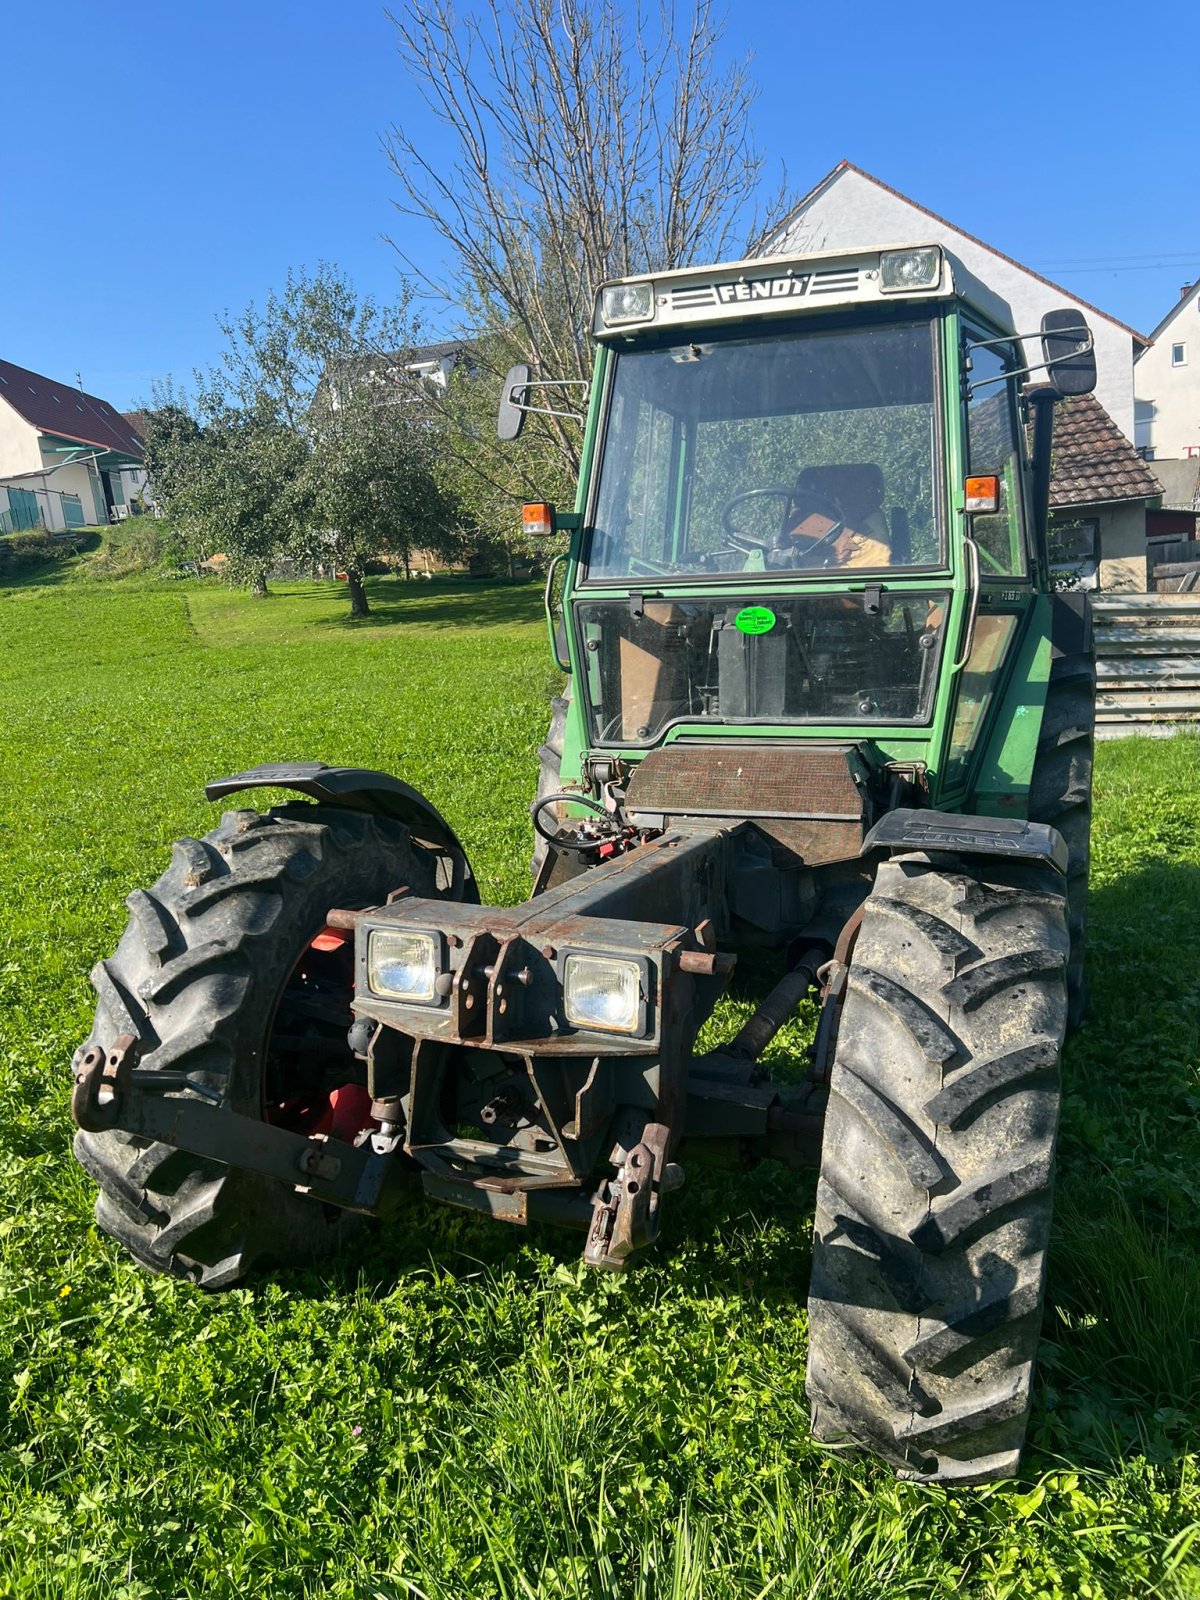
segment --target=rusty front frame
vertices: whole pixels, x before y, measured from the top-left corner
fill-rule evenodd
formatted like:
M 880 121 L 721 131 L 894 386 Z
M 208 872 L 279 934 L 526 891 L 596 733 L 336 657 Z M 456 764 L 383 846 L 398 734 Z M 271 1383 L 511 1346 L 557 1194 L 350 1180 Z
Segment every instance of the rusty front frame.
M 682 1181 L 679 1145 L 736 1165 L 765 1153 L 802 1165 L 818 1159 L 824 1091 L 814 1084 L 786 1090 L 766 1083 L 755 1059 L 815 975 L 815 952 L 765 1001 L 755 1024 L 731 1042 L 732 1052 L 694 1058 L 694 1039 L 729 980 L 735 958 L 720 947 L 730 939 L 731 880 L 752 841 L 752 822 L 705 818 L 667 831 L 517 907 L 495 908 L 402 895 L 383 908 L 330 913 L 329 922 L 356 931 L 356 1017 L 375 1023 L 365 1064 L 374 1122 L 352 1145 L 331 1137 L 317 1140 L 196 1099 L 185 1084 L 139 1071 L 136 1056 L 81 1061 L 76 1098 L 80 1125 L 114 1127 L 276 1178 L 329 1203 L 378 1215 L 392 1209 L 404 1189 L 418 1182 L 429 1196 L 519 1224 L 539 1218 L 584 1229 L 586 1260 L 617 1269 L 658 1232 L 662 1196 Z M 603 955 L 639 965 L 644 1005 L 635 1035 L 572 1025 L 565 1015 L 562 973 L 568 955 Z M 373 930 L 414 929 L 435 935 L 447 969 L 433 1003 L 406 1003 L 371 993 L 366 957 Z

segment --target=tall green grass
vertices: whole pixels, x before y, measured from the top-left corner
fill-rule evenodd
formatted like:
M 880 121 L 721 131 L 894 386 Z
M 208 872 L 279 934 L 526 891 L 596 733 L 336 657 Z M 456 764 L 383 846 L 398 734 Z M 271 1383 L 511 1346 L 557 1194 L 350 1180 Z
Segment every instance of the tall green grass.
M 552 678 L 534 589 L 379 581 L 368 626 L 348 626 L 339 585 L 295 585 L 262 602 L 198 583 L 77 585 L 66 571 L 52 584 L 0 591 L 0 1187 L 0 1595 L 150 1600 L 216 1596 L 560 1600 L 727 1600 L 756 1598 L 1200 1596 L 1200 1493 L 1195 1456 L 1200 1407 L 1200 1169 L 1197 947 L 1200 918 L 1200 744 L 1190 739 L 1104 747 L 1098 773 L 1090 1022 L 1069 1050 L 1054 1254 L 1031 1450 L 1020 1482 L 955 1493 L 899 1484 L 874 1464 L 849 1462 L 809 1441 L 803 1377 L 812 1180 L 768 1164 L 748 1174 L 689 1174 L 656 1252 L 623 1280 L 583 1272 L 574 1235 L 507 1228 L 418 1203 L 324 1271 L 267 1276 L 221 1297 L 140 1273 L 91 1223 L 91 1185 L 69 1156 L 68 1060 L 90 1023 L 89 967 L 120 935 L 124 895 L 162 870 L 173 838 L 212 825 L 202 781 L 268 759 L 312 757 L 386 768 L 427 791 L 467 841 L 487 899 L 518 900 L 527 889 L 528 810 Z M 775 1048 L 780 1071 L 811 1027 L 811 1012 Z M 751 1003 L 743 990 L 724 1009 L 727 1024 Z

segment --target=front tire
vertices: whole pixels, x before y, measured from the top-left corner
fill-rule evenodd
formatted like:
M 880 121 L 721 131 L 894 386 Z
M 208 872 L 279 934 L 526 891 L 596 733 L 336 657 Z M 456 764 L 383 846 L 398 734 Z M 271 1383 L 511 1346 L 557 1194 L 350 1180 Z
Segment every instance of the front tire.
M 808 1389 L 815 1437 L 879 1454 L 907 1478 L 980 1481 L 1015 1472 L 1024 1438 L 1041 1320 L 1059 1102 L 1059 1054 L 1066 1027 L 1065 965 L 1069 948 L 1064 885 L 1048 866 L 912 854 L 882 863 L 866 906 L 852 961 L 831 1080 L 818 1190 L 809 1320 Z
M 291 804 L 263 813 L 246 810 L 226 813 L 214 833 L 174 844 L 171 865 L 152 888 L 129 895 L 130 921 L 115 953 L 92 971 L 99 1002 L 89 1043 L 107 1048 L 124 1032 L 142 1042 L 141 1069 L 185 1075 L 185 1092 L 222 1102 L 234 1111 L 261 1117 L 297 1089 L 302 1103 L 354 1082 L 362 1071 L 347 1043 L 350 992 L 340 974 L 296 997 L 298 964 L 322 933 L 331 907 L 377 905 L 402 884 L 418 894 L 435 894 L 435 862 L 397 822 L 331 806 Z M 240 1279 L 258 1262 L 301 1265 L 336 1252 L 356 1218 L 296 1193 L 283 1183 L 117 1130 L 76 1134 L 74 1153 L 99 1186 L 96 1222 L 146 1267 L 219 1289 Z

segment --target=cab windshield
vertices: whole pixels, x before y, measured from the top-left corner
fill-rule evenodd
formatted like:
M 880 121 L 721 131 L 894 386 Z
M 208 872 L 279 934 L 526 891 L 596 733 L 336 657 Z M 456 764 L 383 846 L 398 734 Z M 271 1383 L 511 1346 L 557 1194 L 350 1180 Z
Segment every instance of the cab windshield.
M 616 356 L 586 571 L 588 579 L 625 581 L 655 577 L 691 578 L 773 571 L 815 574 L 829 568 L 884 570 L 938 566 L 943 558 L 935 495 L 934 338 L 930 321 L 716 339 L 629 351 Z

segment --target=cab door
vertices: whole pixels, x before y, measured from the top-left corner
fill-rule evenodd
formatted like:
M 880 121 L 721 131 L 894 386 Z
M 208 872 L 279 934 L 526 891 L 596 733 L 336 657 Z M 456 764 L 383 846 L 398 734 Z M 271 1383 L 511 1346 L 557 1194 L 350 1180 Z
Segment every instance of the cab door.
M 1016 398 L 1016 375 L 1023 366 L 1016 341 L 997 342 L 983 328 L 964 323 L 964 391 L 963 420 L 967 475 L 996 475 L 1001 489 L 996 513 L 962 513 L 976 597 L 974 622 L 957 675 L 947 748 L 939 791 L 943 802 L 968 792 L 977 755 L 985 746 L 988 727 L 1014 656 L 1022 622 L 1033 598 L 1029 542 L 1025 518 L 1021 437 Z

